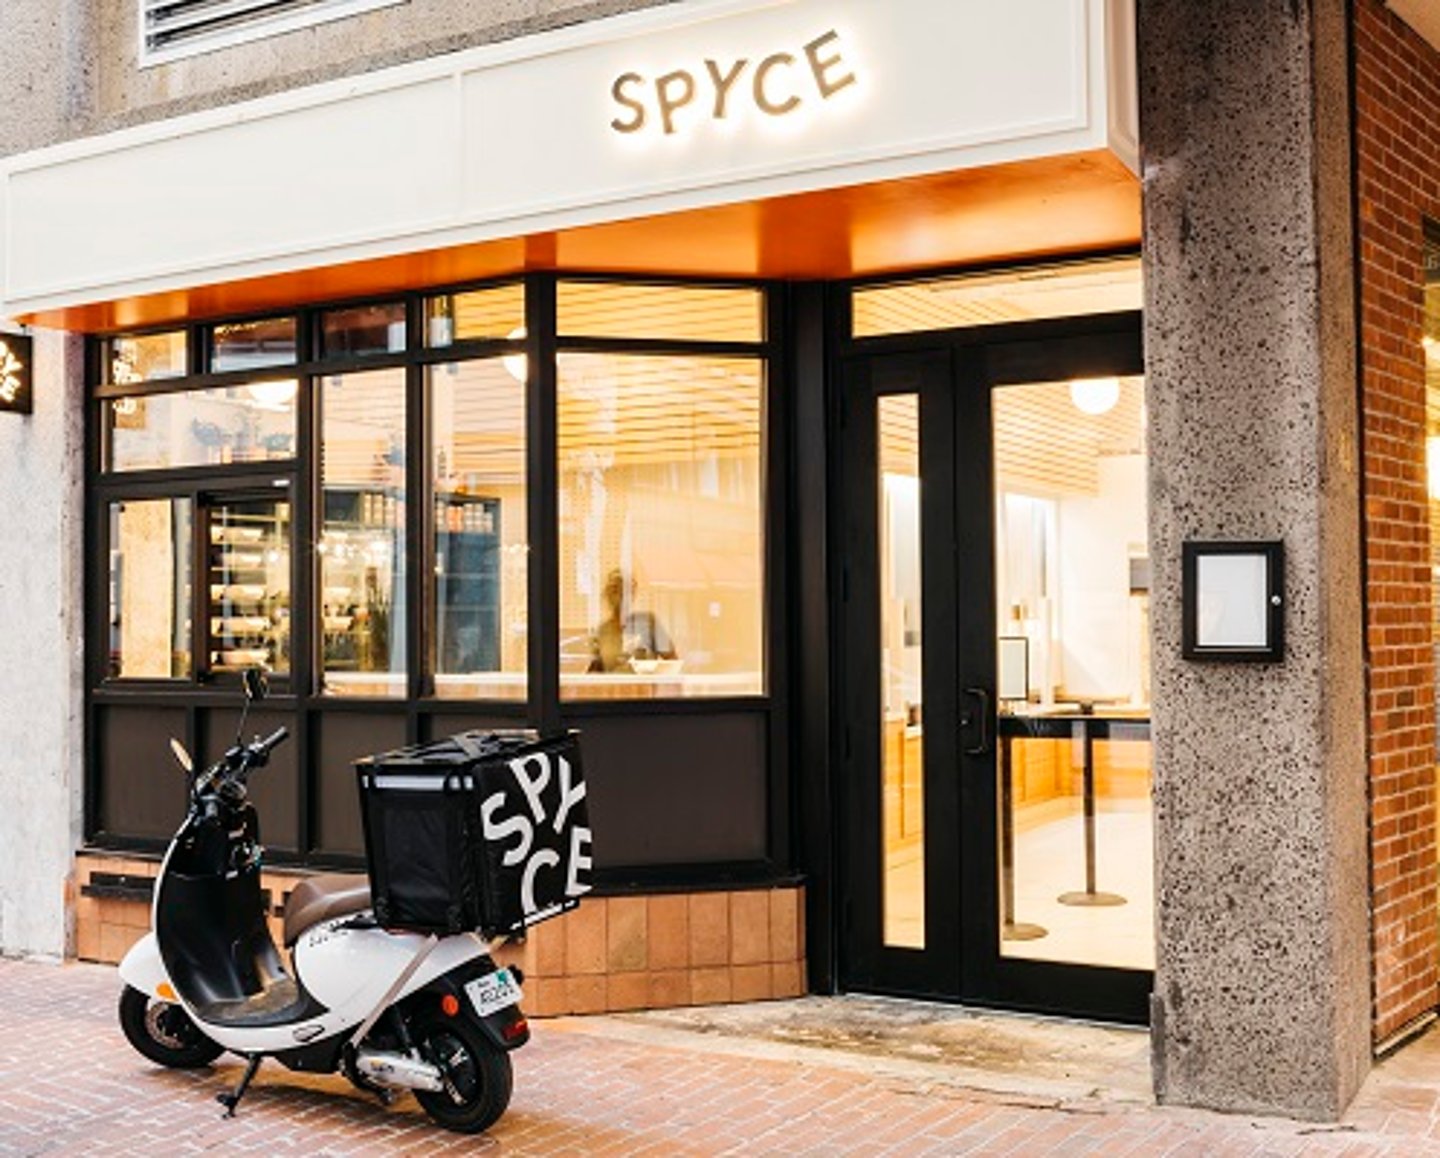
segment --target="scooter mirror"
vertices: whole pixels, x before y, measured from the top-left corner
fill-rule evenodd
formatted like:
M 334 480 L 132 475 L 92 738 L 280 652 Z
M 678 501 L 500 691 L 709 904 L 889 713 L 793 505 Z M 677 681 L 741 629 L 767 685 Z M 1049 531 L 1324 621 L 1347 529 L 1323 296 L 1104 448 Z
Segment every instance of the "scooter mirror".
M 253 701 L 265 699 L 268 693 L 268 683 L 263 669 L 259 667 L 251 667 L 244 670 L 242 677 L 243 686 L 247 700 Z
M 182 742 L 172 737 L 170 741 L 171 750 L 177 762 L 188 776 L 194 772 L 193 760 Z

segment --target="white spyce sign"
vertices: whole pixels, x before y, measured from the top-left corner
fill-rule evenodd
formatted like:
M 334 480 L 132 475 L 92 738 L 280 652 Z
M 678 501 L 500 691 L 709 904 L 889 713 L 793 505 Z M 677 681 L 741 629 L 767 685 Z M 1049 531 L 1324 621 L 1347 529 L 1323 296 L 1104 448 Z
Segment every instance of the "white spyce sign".
M 798 52 L 776 50 L 754 61 L 747 57 L 716 59 L 706 55 L 699 68 L 680 66 L 654 78 L 630 70 L 616 78 L 610 92 L 620 112 L 610 123 L 613 130 L 626 136 L 652 128 L 669 136 L 683 130 L 695 116 L 725 122 L 738 107 L 748 107 L 765 116 L 777 118 L 791 116 L 811 101 L 826 102 L 857 83 L 857 76 L 847 62 L 839 33 L 832 28 L 800 46 Z

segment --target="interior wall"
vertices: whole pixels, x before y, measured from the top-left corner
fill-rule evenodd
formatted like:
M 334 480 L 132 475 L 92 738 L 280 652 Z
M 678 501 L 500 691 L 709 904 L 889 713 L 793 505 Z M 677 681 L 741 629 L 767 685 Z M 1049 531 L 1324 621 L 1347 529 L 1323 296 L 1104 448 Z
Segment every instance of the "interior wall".
M 1093 496 L 1067 496 L 1060 501 L 1057 523 L 1059 536 L 1060 646 L 1060 681 L 1068 698 L 1092 696 L 1107 698 L 1122 696 L 1143 703 L 1140 634 L 1143 624 L 1137 596 L 1129 595 L 1129 559 L 1144 552 L 1147 535 L 1147 466 L 1145 456 L 1136 454 L 1102 458 L 1097 464 L 1097 490 Z

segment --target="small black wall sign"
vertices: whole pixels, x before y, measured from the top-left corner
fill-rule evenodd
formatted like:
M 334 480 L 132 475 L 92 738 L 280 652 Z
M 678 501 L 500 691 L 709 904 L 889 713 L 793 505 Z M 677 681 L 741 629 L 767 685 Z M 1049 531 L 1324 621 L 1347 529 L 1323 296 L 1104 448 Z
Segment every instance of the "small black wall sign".
M 31 414 L 33 406 L 32 374 L 33 340 L 27 336 L 0 333 L 0 412 Z
M 1265 541 L 1185 541 L 1182 545 L 1182 657 L 1189 660 L 1275 663 L 1284 659 L 1284 554 L 1282 540 Z

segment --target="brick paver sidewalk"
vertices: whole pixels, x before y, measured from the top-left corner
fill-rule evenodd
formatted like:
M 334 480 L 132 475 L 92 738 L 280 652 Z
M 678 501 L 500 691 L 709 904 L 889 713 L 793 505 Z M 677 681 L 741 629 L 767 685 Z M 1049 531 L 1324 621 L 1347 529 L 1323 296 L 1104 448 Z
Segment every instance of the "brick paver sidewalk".
M 673 1032 L 654 1045 L 630 1023 L 623 1034 L 608 1033 L 606 1019 L 538 1022 L 534 1041 L 515 1055 L 516 1091 L 509 1112 L 486 1137 L 463 1138 L 432 1127 L 409 1096 L 386 1108 L 337 1077 L 312 1079 L 267 1063 L 235 1120 L 223 1120 L 212 1096 L 237 1078 L 240 1066 L 227 1056 L 215 1069 L 186 1074 L 152 1067 L 128 1048 L 114 1019 L 118 979 L 111 967 L 0 961 L 0 1155 L 164 1155 L 202 1151 L 342 1155 L 479 1151 L 507 1155 L 1077 1155 L 1440 1155 L 1440 1043 L 1420 1042 L 1380 1069 L 1341 1127 L 1318 1127 L 1088 1099 L 1071 1101 L 987 1093 L 942 1081 L 875 1073 L 808 1055 L 791 1059 L 745 1055 L 744 1044 L 688 1048 Z

